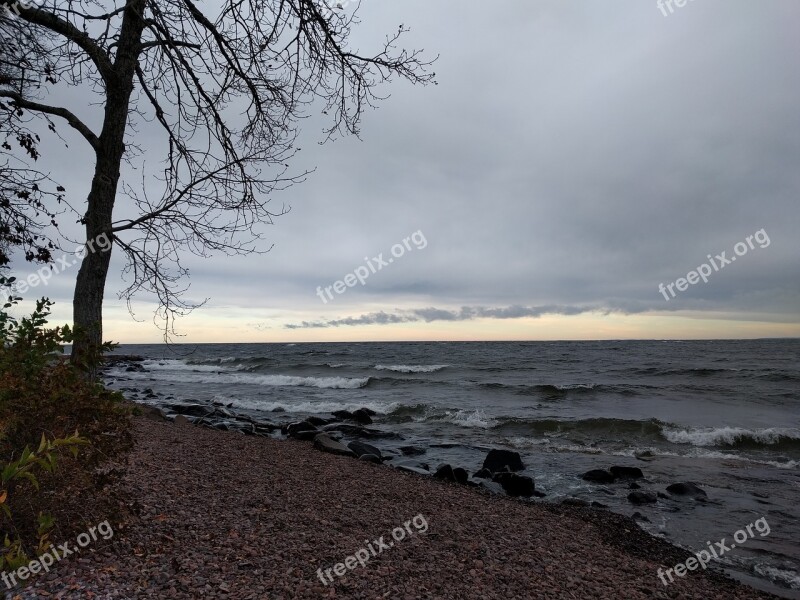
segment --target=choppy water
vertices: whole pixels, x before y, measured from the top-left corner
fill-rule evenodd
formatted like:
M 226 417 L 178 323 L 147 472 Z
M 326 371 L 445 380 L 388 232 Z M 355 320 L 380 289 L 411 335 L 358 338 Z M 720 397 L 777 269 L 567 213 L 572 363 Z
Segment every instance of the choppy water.
M 489 447 L 506 447 L 518 450 L 540 490 L 552 501 L 569 496 L 599 501 L 626 515 L 637 510 L 650 519 L 649 530 L 697 551 L 764 516 L 770 524 L 770 535 L 753 538 L 730 553 L 728 567 L 738 578 L 790 598 L 800 596 L 800 340 L 761 340 L 757 341 L 684 341 L 441 343 L 233 344 L 187 346 L 133 345 L 120 347 L 119 352 L 146 356 L 147 373 L 112 372 L 116 387 L 152 388 L 155 393 L 183 400 L 232 403 L 234 408 L 280 421 L 364 406 L 377 411 L 376 426 L 401 433 L 406 440 L 375 442 L 386 449 L 410 443 L 428 448 L 425 460 L 433 466 L 444 461 L 476 471 Z M 695 481 L 707 490 L 710 503 L 661 501 L 656 507 L 633 507 L 626 499 L 628 490 L 616 484 L 604 490 L 581 481 L 579 475 L 590 468 L 607 468 L 615 463 L 641 467 L 649 481 L 642 486 L 657 491 L 676 481 Z

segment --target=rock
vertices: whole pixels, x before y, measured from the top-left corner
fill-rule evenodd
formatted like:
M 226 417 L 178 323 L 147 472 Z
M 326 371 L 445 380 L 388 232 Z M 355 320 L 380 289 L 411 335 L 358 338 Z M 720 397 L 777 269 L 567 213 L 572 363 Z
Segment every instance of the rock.
M 323 433 L 320 433 L 314 437 L 314 448 L 319 450 L 337 455 L 355 457 L 355 453 L 339 442 L 335 441 L 329 436 Z
M 602 484 L 613 483 L 615 479 L 613 475 L 608 471 L 601 469 L 595 469 L 587 472 L 583 474 L 582 479 L 589 482 Z
M 485 468 L 482 468 L 476 472 L 473 476 L 474 478 L 481 479 L 491 479 L 493 475 L 491 471 L 490 470 Z
M 637 511 L 630 516 L 634 519 L 634 520 L 644 522 L 650 522 L 650 519 L 644 515 Z
M 490 450 L 483 463 L 483 468 L 487 469 L 494 473 L 502 471 L 507 466 L 511 471 L 520 471 L 525 468 L 520 457 L 519 453 L 507 450 L 497 449 Z
M 469 474 L 464 468 L 458 467 L 453 469 L 453 474 L 457 483 L 462 484 L 467 484 L 469 480 Z
M 366 455 L 372 455 L 378 458 L 380 463 L 382 456 L 381 451 L 375 446 L 359 441 L 353 441 L 346 445 L 351 450 L 359 457 Z
M 387 432 L 375 429 L 369 429 L 358 425 L 338 423 L 327 425 L 322 428 L 324 432 L 337 431 L 349 436 L 362 438 L 383 439 L 397 439 L 402 437 L 394 432 Z
M 591 504 L 587 501 L 579 498 L 569 497 L 571 498 L 566 498 L 561 501 L 562 505 L 582 507 L 587 507 Z
M 698 497 L 706 497 L 707 495 L 705 491 L 692 482 L 682 482 L 678 483 L 672 484 L 665 489 L 671 494 L 676 495 Z
M 594 508 L 603 509 L 607 509 L 608 505 L 595 501 L 591 501 L 591 507 Z
M 361 408 L 357 410 L 361 411 L 369 416 L 376 416 L 377 412 L 371 409 L 364 407 Z
M 631 482 L 628 487 L 628 489 L 634 490 L 636 489 L 640 489 L 641 487 L 638 483 L 634 482 Z
M 535 487 L 534 480 L 530 477 L 518 475 L 514 473 L 501 472 L 494 475 L 493 481 L 500 484 L 508 495 L 514 497 L 529 497 L 534 495 Z
M 503 487 L 499 484 L 492 481 L 486 480 L 484 479 L 479 482 L 479 486 L 486 489 L 492 493 L 500 495 L 504 493 Z
M 305 419 L 305 421 L 317 427 L 321 427 L 328 424 L 332 422 L 331 420 L 315 416 L 310 416 Z
M 609 470 L 612 475 L 617 479 L 640 479 L 644 477 L 643 473 L 640 468 L 634 467 L 616 466 L 612 466 Z
M 455 482 L 455 477 L 451 465 L 447 464 L 442 464 L 436 471 L 433 476 L 437 479 L 453 482 Z
M 217 407 L 212 414 L 215 416 L 218 416 L 226 418 L 236 418 L 236 414 L 224 407 Z
M 393 462 L 391 465 L 399 470 L 428 476 L 431 475 L 426 464 L 411 460 L 404 460 L 406 461 Z
M 629 494 L 627 498 L 631 503 L 639 505 L 644 504 L 649 504 L 657 502 L 657 496 L 655 493 L 643 491 L 634 491 Z
M 177 414 L 174 420 L 174 424 L 178 426 L 183 426 L 188 425 L 191 423 L 190 422 L 186 416 L 182 415 L 178 415 Z
M 351 412 L 346 410 L 339 410 L 335 411 L 332 411 L 331 414 L 339 419 L 344 420 L 352 420 L 352 416 L 353 416 Z
M 134 363 L 127 367 L 126 367 L 125 371 L 128 372 L 148 372 L 148 370 L 144 368 L 141 364 L 137 363 Z
M 282 432 L 286 435 L 299 439 L 313 439 L 314 436 L 308 437 L 308 433 L 303 436 L 303 432 L 311 432 L 319 433 L 319 430 L 312 424 L 307 421 L 297 422 L 291 423 L 282 428 Z
M 210 416 L 214 413 L 215 408 L 211 406 L 200 404 L 173 404 L 169 406 L 169 408 L 179 414 L 190 416 L 205 417 Z
M 421 455 L 426 453 L 425 449 L 413 446 L 404 446 L 397 449 L 405 456 L 416 456 Z
M 316 429 L 312 430 L 303 430 L 294 432 L 290 437 L 297 440 L 302 441 L 310 441 L 314 439 L 320 432 Z
M 359 460 L 361 460 L 377 464 L 382 464 L 382 462 L 381 458 L 375 455 L 371 454 L 363 454 L 359 456 Z
M 160 409 L 156 407 L 148 405 L 137 405 L 136 409 L 140 414 L 146 418 L 151 420 L 162 421 L 166 419 L 165 413 Z
M 371 416 L 365 411 L 367 410 L 362 408 L 357 410 L 352 413 L 352 419 L 358 423 L 367 425 L 373 423 Z

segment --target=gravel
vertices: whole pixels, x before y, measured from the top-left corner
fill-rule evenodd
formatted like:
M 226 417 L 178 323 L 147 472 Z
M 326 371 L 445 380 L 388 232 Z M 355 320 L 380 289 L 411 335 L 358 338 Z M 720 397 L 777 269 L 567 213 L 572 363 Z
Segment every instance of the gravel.
M 751 600 L 771 597 L 708 572 L 692 572 L 665 588 L 657 576 L 657 569 L 672 567 L 689 555 L 644 533 L 631 520 L 596 509 L 531 504 L 349 458 L 318 452 L 309 442 L 280 441 L 138 418 L 134 420 L 135 448 L 127 455 L 124 475 L 114 483 L 116 493 L 127 501 L 129 517 L 113 522 L 115 537 L 108 542 L 98 541 L 75 556 L 65 559 L 9 598 L 158 598 L 287 599 L 302 598 L 483 599 L 686 598 Z M 429 526 L 424 533 L 411 526 L 412 534 L 325 586 L 317 576 L 317 568 L 330 569 L 381 536 L 391 541 L 391 531 L 421 513 Z

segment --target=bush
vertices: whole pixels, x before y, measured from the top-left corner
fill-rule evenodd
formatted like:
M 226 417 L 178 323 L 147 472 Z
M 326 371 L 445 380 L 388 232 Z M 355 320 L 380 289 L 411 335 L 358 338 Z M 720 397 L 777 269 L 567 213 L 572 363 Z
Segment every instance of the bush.
M 54 522 L 51 513 L 55 489 L 66 480 L 75 485 L 90 485 L 92 469 L 101 461 L 129 446 L 128 409 L 119 393 L 110 391 L 87 377 L 87 368 L 96 367 L 103 351 L 111 349 L 111 344 L 105 344 L 87 357 L 92 364 L 74 365 L 63 358 L 63 346 L 74 341 L 77 334 L 67 326 L 46 328 L 52 302 L 42 297 L 31 315 L 18 320 L 6 312 L 20 299 L 10 294 L 0 313 L 0 509 L 0 530 L 5 544 L 0 551 L 0 568 L 24 564 L 29 553 L 39 554 L 47 549 Z M 14 278 L 0 277 L 0 290 L 10 289 Z M 46 487 L 50 493 L 46 495 L 38 493 Z

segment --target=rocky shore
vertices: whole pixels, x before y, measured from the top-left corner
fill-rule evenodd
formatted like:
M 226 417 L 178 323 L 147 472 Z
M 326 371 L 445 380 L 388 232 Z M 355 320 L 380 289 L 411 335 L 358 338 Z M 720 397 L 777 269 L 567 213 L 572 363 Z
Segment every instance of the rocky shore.
M 405 473 L 385 467 L 366 441 L 340 443 L 336 429 L 296 436 L 307 429 L 293 427 L 296 439 L 281 441 L 258 435 L 260 426 L 253 422 L 252 436 L 218 431 L 219 427 L 193 427 L 185 415 L 167 420 L 154 408 L 134 420 L 135 448 L 116 469 L 120 475 L 110 484 L 118 496 L 127 499 L 128 516 L 113 524 L 117 533 L 112 541 L 93 545 L 37 577 L 15 597 L 32 598 L 339 598 L 761 598 L 772 597 L 728 580 L 712 570 L 691 572 L 665 587 L 656 573 L 685 561 L 690 555 L 644 532 L 632 520 L 597 507 L 539 504 L 493 493 L 457 468 L 437 468 L 438 479 L 410 465 Z M 333 568 L 373 540 L 389 534 L 416 515 L 424 515 L 428 526 L 350 570 L 323 583 L 318 571 Z M 513 453 L 487 453 L 488 483 L 502 490 L 536 491 L 518 471 Z M 368 425 L 350 424 L 368 431 Z

